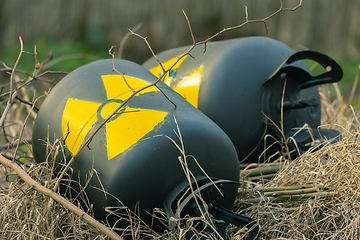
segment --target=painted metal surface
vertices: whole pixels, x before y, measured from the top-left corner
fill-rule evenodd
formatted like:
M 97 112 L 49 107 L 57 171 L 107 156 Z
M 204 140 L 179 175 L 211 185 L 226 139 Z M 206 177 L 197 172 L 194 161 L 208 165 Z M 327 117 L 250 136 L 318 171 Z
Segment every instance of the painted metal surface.
M 118 214 L 127 214 L 122 205 L 133 211 L 139 209 L 138 213 L 144 221 L 150 224 L 152 220 L 151 214 L 154 208 L 163 208 L 167 197 L 174 188 L 188 179 L 186 174 L 190 174 L 190 179 L 195 180 L 199 178 L 222 179 L 225 183 L 207 190 L 203 197 L 210 203 L 219 204 L 229 209 L 235 198 L 238 188 L 237 184 L 226 184 L 227 181 L 238 183 L 239 179 L 239 165 L 235 149 L 230 139 L 216 124 L 162 82 L 157 87 L 149 85 L 158 79 L 144 68 L 134 63 L 123 60 L 115 60 L 114 65 L 124 76 L 113 71 L 112 59 L 94 62 L 74 70 L 59 82 L 51 91 L 43 103 L 37 117 L 33 131 L 33 151 L 36 161 L 43 162 L 47 157 L 45 143 L 47 138 L 51 144 L 58 138 L 63 144 L 65 156 L 58 156 L 59 163 L 66 163 L 72 156 L 77 155 L 71 167 L 73 171 L 73 180 L 78 181 L 83 186 L 87 186 L 85 190 L 90 202 L 94 204 L 94 212 L 97 219 L 125 229 L 128 223 L 122 220 L 117 223 L 118 217 L 110 214 L 105 209 L 111 209 Z M 155 223 L 154 229 L 163 229 L 163 224 Z M 80 191 L 78 184 L 72 183 L 73 190 Z M 176 107 L 164 97 L 163 93 L 175 103 Z M 93 168 L 97 173 L 88 179 Z M 88 146 L 83 146 L 89 138 L 92 138 Z M 143 90 L 135 93 L 139 89 Z
M 297 53 L 286 45 L 276 40 L 264 37 L 249 37 L 206 43 L 206 51 L 203 45 L 196 46 L 189 55 L 184 55 L 191 46 L 172 49 L 157 54 L 157 58 L 164 64 L 162 68 L 153 57 L 142 65 L 184 97 L 188 101 L 204 113 L 224 130 L 232 140 L 237 150 L 240 162 L 251 163 L 256 163 L 279 158 L 275 153 L 285 151 L 284 143 L 288 144 L 291 150 L 299 154 L 305 151 L 313 144 L 313 139 L 320 140 L 336 138 L 340 133 L 336 131 L 318 130 L 321 117 L 321 105 L 318 88 L 320 84 L 340 81 L 342 74 L 342 70 L 336 62 L 327 56 L 316 52 L 306 51 Z M 323 79 L 323 75 L 313 76 L 305 62 L 309 58 L 329 70 Z M 307 124 L 308 128 L 300 132 L 299 130 Z M 169 73 L 164 76 L 164 70 L 169 69 Z

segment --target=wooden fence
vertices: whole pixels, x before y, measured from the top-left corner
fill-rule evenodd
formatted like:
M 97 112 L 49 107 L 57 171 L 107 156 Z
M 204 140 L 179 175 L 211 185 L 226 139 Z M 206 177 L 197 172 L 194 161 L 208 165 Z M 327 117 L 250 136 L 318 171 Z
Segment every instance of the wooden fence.
M 75 0 L 63 0 L 59 1 L 41 0 L 0 0 L 0 54 L 2 49 L 18 44 L 18 37 L 21 35 L 25 43 L 36 43 L 38 38 L 53 39 L 68 39 L 84 42 L 96 48 L 102 48 L 106 51 L 112 45 L 118 45 L 127 32 L 127 28 L 133 28 L 139 24 L 143 26 L 137 31 L 146 36 L 156 52 L 170 48 L 191 43 L 188 27 L 181 10 L 183 8 L 191 22 L 194 34 L 197 40 L 202 40 L 224 28 L 244 23 L 245 17 L 245 6 L 247 6 L 250 19 L 264 18 L 278 9 L 280 5 L 279 0 Z M 217 39 L 240 37 L 252 35 L 266 35 L 280 40 L 296 49 L 310 48 L 316 50 L 353 57 L 360 57 L 360 0 L 303 0 L 302 6 L 294 12 L 281 12 L 267 21 L 268 27 L 268 35 L 262 23 L 250 24 L 240 29 L 222 34 Z M 132 37 L 126 43 L 123 57 L 140 62 L 151 56 L 142 40 Z M 295 7 L 300 0 L 283 0 L 284 7 Z

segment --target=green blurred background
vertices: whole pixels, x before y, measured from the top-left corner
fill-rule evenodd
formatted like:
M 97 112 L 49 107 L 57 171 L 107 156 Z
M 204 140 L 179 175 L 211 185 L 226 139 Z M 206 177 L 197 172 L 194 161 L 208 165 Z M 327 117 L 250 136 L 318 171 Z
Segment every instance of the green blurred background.
M 123 49 L 118 56 L 141 64 L 152 55 L 143 40 L 133 36 L 124 41 L 124 37 L 128 34 L 128 28 L 141 27 L 136 31 L 147 38 L 156 53 L 170 48 L 192 44 L 187 23 L 181 10 L 184 9 L 190 20 L 196 40 L 203 40 L 224 28 L 233 26 L 243 23 L 245 19 L 245 5 L 248 10 L 250 20 L 263 18 L 271 14 L 280 7 L 280 0 L 121 0 L 61 0 L 56 1 L 44 0 L 0 0 L 0 59 L 8 65 L 13 66 L 19 51 L 19 35 L 23 38 L 25 51 L 33 52 L 36 44 L 39 62 L 44 61 L 51 50 L 55 60 L 48 69 L 53 70 L 70 71 L 85 63 L 102 58 L 109 58 L 108 51 L 112 45 L 120 46 L 123 40 Z M 268 32 L 264 29 L 264 24 L 260 23 L 249 24 L 240 29 L 227 32 L 218 36 L 215 40 L 249 36 L 268 36 L 279 40 L 287 44 L 296 50 L 310 49 L 323 52 L 335 58 L 343 67 L 345 74 L 340 86 L 345 98 L 353 84 L 360 59 L 360 0 L 355 0 L 303 0 L 301 7 L 295 11 L 287 11 L 281 12 L 267 21 Z M 30 71 L 34 68 L 34 57 L 25 54 L 20 63 L 20 68 Z M 295 7 L 300 0 L 284 0 L 283 5 L 287 8 Z M 7 79 L 3 73 L 0 77 L 1 83 Z

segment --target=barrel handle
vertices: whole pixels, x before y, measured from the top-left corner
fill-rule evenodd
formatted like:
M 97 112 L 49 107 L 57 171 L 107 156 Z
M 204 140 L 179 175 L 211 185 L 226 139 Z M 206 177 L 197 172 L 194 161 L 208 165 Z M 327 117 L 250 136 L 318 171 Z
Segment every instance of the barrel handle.
M 297 52 L 292 55 L 281 65 L 279 69 L 274 75 L 277 76 L 288 77 L 293 79 L 298 82 L 300 89 L 303 89 L 322 84 L 331 83 L 337 82 L 341 80 L 343 73 L 342 69 L 338 63 L 334 60 L 328 56 L 319 52 L 307 50 L 308 51 L 303 51 Z M 306 59 L 315 61 L 323 67 L 327 72 L 314 76 L 309 73 L 301 68 L 288 65 L 297 61 L 306 60 Z
M 168 227 L 171 231 L 175 227 L 175 223 L 171 218 L 179 219 L 181 211 L 188 205 L 192 208 L 193 212 L 200 216 L 202 216 L 197 204 L 194 204 L 194 194 L 203 193 L 213 188 L 218 185 L 227 184 L 237 184 L 239 183 L 230 180 L 220 179 L 211 179 L 213 180 L 198 187 L 192 194 L 189 194 L 179 201 L 177 203 L 177 208 L 175 211 L 171 206 L 174 201 L 175 197 L 181 192 L 182 192 L 190 187 L 186 184 L 180 186 L 171 193 L 167 198 L 164 203 L 164 209 L 167 216 L 168 222 Z M 211 203 L 207 203 L 208 207 L 209 221 L 213 223 L 214 226 L 220 234 L 224 234 L 226 226 L 227 226 L 231 223 L 239 227 L 246 227 L 250 230 L 246 240 L 252 240 L 257 239 L 260 234 L 260 230 L 259 226 L 257 222 L 251 218 L 235 213 L 219 205 L 209 202 Z M 191 233 L 188 239 L 192 239 Z M 212 231 L 210 228 L 208 231 Z M 206 211 L 205 209 L 202 210 Z

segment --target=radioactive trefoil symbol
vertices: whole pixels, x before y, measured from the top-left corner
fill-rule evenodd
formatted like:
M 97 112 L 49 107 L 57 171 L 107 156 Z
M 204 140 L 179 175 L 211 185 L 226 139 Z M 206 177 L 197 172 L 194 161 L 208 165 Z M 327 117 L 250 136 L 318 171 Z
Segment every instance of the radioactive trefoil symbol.
M 170 73 L 163 77 L 164 83 L 171 87 L 171 88 L 182 96 L 191 104 L 195 107 L 198 108 L 199 93 L 202 80 L 202 74 L 204 69 L 204 65 L 201 65 L 197 68 L 191 71 L 186 75 L 181 77 L 175 78 L 176 73 L 178 68 L 180 67 L 183 62 L 187 57 L 187 55 L 179 60 L 177 56 L 162 63 L 162 66 L 158 65 L 149 69 L 149 71 L 158 77 L 162 77 L 164 73 L 163 74 L 163 69 L 168 69 L 172 66 Z
M 102 75 L 102 80 L 108 100 L 103 103 L 95 102 L 73 98 L 69 98 L 65 105 L 62 118 L 62 133 L 65 139 L 65 143 L 67 148 L 72 154 L 76 153 L 84 142 L 87 135 L 94 127 L 97 122 L 102 122 L 106 119 L 126 100 L 132 95 L 132 91 L 127 85 L 122 76 L 118 74 L 111 74 L 107 75 Z M 108 161 L 125 151 L 135 144 L 165 119 L 167 112 L 149 109 L 137 108 L 126 106 L 118 113 L 113 116 L 105 125 L 106 146 Z M 149 85 L 149 82 L 130 76 L 126 76 L 126 81 L 135 91 Z M 148 92 L 160 92 L 154 85 L 136 94 L 135 97 Z

